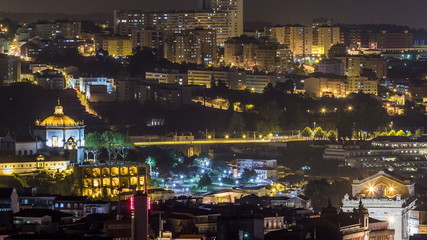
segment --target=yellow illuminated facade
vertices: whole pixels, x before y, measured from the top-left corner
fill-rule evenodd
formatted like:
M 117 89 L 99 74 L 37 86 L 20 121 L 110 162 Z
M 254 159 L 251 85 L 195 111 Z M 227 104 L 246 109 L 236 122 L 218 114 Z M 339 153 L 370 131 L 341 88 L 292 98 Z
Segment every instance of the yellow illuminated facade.
M 414 190 L 414 186 L 409 180 L 405 180 L 401 179 L 383 171 L 381 171 L 374 175 L 359 181 L 360 180 L 354 180 L 352 186 L 352 192 L 353 196 L 357 197 L 380 198 L 394 198 L 399 195 L 401 199 L 402 198 L 407 198 L 412 195 Z
M 146 164 L 134 163 L 135 164 L 118 165 L 118 164 L 106 166 L 86 166 L 82 167 L 83 178 L 82 181 L 82 194 L 85 196 L 89 196 L 95 198 L 110 196 L 110 197 L 114 197 L 123 192 L 131 192 L 135 190 L 143 190 L 147 189 L 149 185 L 148 182 L 149 171 Z
M 322 27 L 317 27 L 313 28 L 313 37 L 312 50 L 312 54 L 319 55 L 327 55 L 331 47 L 336 44 L 341 43 L 340 27 L 324 26 L 320 26 Z
M 69 165 L 69 161 L 61 158 L 55 159 L 46 159 L 44 156 L 40 155 L 37 157 L 30 156 L 27 158 L 23 157 L 15 158 L 7 158 L 3 159 L 0 163 L 0 176 L 16 174 L 22 174 L 35 173 L 39 171 L 44 171 L 53 173 L 62 172 L 67 170 Z
M 118 38 L 115 38 L 111 39 L 104 39 L 103 41 L 103 45 L 102 45 L 104 50 L 108 51 L 109 55 L 115 57 L 125 56 L 129 56 L 133 54 L 132 45 L 132 40 L 130 39 Z

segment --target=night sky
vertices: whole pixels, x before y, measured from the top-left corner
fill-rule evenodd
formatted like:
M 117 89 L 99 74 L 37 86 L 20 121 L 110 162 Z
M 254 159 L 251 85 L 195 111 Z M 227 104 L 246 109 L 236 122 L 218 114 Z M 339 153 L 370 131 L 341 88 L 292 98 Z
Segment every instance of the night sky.
M 345 23 L 391 23 L 408 25 L 414 27 L 422 27 L 427 28 L 427 0 L 421 0 L 319 0 L 245 0 L 245 21 L 269 21 L 280 24 L 293 23 L 309 24 L 312 18 L 322 16 L 334 18 L 336 22 Z M 70 14 L 81 13 L 85 14 L 90 13 L 110 12 L 114 9 L 144 9 L 148 10 L 175 9 L 192 9 L 196 8 L 196 0 L 80 0 L 0 0 L 0 11 L 23 12 L 37 12 L 66 13 Z

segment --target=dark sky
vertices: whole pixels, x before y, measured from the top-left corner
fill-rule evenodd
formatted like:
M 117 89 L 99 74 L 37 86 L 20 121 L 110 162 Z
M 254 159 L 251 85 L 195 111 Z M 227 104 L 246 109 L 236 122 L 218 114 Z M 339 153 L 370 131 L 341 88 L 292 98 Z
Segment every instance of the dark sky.
M 309 24 L 312 18 L 322 16 L 334 18 L 336 22 L 345 23 L 388 23 L 403 24 L 415 27 L 423 27 L 427 28 L 427 0 L 245 0 L 245 21 L 252 21 L 257 20 L 283 24 L 286 23 L 294 23 Z M 73 14 L 77 13 L 110 12 L 114 9 L 130 9 L 134 8 L 150 10 L 173 9 L 192 9 L 196 8 L 196 0 L 0 0 L 0 11 L 23 12 L 48 12 L 55 13 L 59 12 L 64 13 Z

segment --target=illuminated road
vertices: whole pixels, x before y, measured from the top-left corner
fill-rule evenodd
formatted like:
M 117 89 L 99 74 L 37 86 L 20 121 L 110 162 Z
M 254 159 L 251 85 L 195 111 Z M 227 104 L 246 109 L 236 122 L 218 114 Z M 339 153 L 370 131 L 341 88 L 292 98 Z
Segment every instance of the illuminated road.
M 155 141 L 135 142 L 135 146 L 144 146 L 165 145 L 185 145 L 208 144 L 234 144 L 257 143 L 284 143 L 294 141 L 303 141 L 312 140 L 312 139 L 293 137 L 288 137 L 290 138 L 270 139 L 209 139 L 185 141 Z

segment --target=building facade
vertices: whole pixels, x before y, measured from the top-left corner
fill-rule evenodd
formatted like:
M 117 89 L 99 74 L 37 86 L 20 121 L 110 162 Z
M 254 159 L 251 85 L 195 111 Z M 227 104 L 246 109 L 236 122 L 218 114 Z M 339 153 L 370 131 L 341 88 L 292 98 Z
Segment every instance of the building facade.
M 58 100 L 58 104 L 55 108 L 54 114 L 41 121 L 37 120 L 35 125 L 34 136 L 38 137 L 44 142 L 45 148 L 69 153 L 71 162 L 76 163 L 82 163 L 84 159 L 84 150 L 85 142 L 84 133 L 85 125 L 80 121 L 76 121 L 65 115 L 63 109 Z
M 83 193 L 82 191 L 83 196 L 88 196 L 94 198 L 105 196 L 116 196 L 121 193 L 128 192 L 132 192 L 135 190 L 146 190 L 149 186 L 148 182 L 149 170 L 146 164 L 138 163 L 132 163 L 122 164 L 116 163 L 109 165 L 87 166 L 81 166 L 83 178 Z
M 414 193 L 414 185 L 409 181 L 389 172 L 380 171 L 380 172 L 362 180 L 354 180 L 352 184 L 352 193 L 353 199 L 350 199 L 348 193 L 343 199 L 343 206 L 342 208 L 344 212 L 351 212 L 361 203 L 367 208 L 370 217 L 380 220 L 389 222 L 390 228 L 395 230 L 395 234 L 394 239 L 397 240 L 405 239 L 403 233 L 403 212 L 404 208 L 403 205 L 406 199 L 410 198 Z

